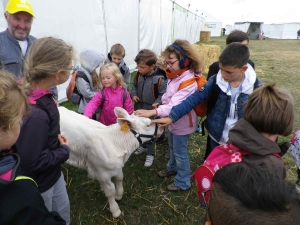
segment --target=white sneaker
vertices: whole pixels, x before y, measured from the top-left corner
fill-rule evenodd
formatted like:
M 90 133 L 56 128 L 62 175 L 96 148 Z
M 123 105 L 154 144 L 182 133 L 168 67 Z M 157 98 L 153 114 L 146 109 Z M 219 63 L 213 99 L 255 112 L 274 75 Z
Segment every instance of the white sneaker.
M 295 187 L 297 194 L 299 194 L 300 196 L 300 181 L 298 181 L 295 186 Z
M 147 151 L 147 148 L 144 148 L 141 146 L 138 148 L 137 149 L 134 153 L 136 155 L 138 155 Z
M 154 158 L 154 156 L 152 155 L 146 155 L 146 160 L 144 165 L 145 167 L 149 167 L 153 164 Z

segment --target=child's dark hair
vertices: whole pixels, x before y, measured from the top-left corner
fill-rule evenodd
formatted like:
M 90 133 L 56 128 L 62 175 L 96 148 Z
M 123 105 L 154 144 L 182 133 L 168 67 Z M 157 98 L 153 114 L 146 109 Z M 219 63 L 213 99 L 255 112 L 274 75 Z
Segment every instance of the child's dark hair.
M 241 68 L 248 63 L 250 55 L 250 54 L 249 50 L 247 46 L 237 42 L 235 42 L 230 44 L 224 49 L 219 58 L 219 63 L 223 65 L 221 66 L 233 66 L 236 68 Z
M 144 62 L 147 66 L 151 66 L 157 62 L 157 58 L 156 54 L 152 51 L 148 49 L 142 49 L 144 50 L 140 50 L 140 51 L 135 58 L 134 62 L 135 61 L 138 64 L 142 62 Z
M 120 56 L 122 56 L 124 59 L 125 55 L 125 50 L 123 46 L 121 44 L 117 43 L 118 44 L 113 45 L 110 50 L 110 55 L 114 54 Z
M 249 38 L 248 34 L 240 30 L 234 30 L 227 36 L 226 41 L 226 45 L 227 45 L 234 42 L 242 42 L 246 40 L 249 42 Z
M 262 132 L 270 134 L 276 134 L 280 135 L 287 136 L 292 133 L 294 122 L 294 103 L 293 98 L 289 92 L 272 84 L 273 85 L 266 85 L 253 91 L 253 92 L 249 97 L 248 101 L 244 109 L 244 119 L 252 125 L 258 132 Z
M 300 218 L 299 214 L 300 206 L 300 202 L 292 186 L 288 185 L 284 180 L 282 180 L 275 175 L 259 167 L 241 162 L 242 163 L 233 163 L 226 166 L 217 171 L 213 179 L 213 183 L 209 205 L 208 214 L 213 225 L 229 225 L 252 224 L 277 225 L 286 224 L 293 225 L 300 224 Z
M 200 69 L 204 68 L 203 67 L 201 59 L 201 55 L 199 53 L 196 49 L 196 48 L 191 45 L 187 40 L 182 40 L 178 39 L 174 41 L 175 42 L 171 45 L 175 45 L 179 47 L 184 53 L 189 60 L 190 60 L 189 69 L 193 71 L 194 72 L 198 73 Z M 171 46 L 167 46 L 166 49 L 160 54 L 164 57 L 170 57 L 171 54 L 175 54 L 177 59 L 181 60 L 184 58 L 183 57 L 179 51 L 177 49 L 170 45 Z

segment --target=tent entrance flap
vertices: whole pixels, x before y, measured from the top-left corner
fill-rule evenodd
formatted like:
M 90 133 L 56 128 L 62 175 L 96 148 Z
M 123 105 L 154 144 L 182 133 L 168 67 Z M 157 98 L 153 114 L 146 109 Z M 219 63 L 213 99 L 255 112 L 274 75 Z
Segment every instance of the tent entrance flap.
M 251 22 L 250 24 L 247 32 L 249 36 L 249 39 L 258 39 L 259 37 L 259 33 L 260 35 L 262 31 L 261 30 L 261 23 L 255 23 Z

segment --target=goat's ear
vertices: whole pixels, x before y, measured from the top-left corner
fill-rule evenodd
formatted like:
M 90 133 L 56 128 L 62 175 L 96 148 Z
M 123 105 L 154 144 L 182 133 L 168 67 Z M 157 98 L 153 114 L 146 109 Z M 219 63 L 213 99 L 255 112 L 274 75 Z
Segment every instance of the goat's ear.
M 114 110 L 114 112 L 117 117 L 117 122 L 120 126 L 120 130 L 124 132 L 130 131 L 128 130 L 134 126 L 135 121 L 134 120 L 128 113 L 125 109 L 119 107 L 115 107 Z
M 130 116 L 126 110 L 120 107 L 115 107 L 114 110 L 114 112 L 117 118 L 126 118 L 124 119 L 132 118 Z

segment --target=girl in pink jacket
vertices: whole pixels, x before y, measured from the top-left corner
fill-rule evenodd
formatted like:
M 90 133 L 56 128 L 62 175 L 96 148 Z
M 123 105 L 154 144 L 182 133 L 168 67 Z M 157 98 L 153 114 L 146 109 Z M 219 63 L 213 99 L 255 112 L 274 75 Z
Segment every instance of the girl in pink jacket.
M 178 105 L 190 95 L 194 93 L 197 89 L 197 85 L 196 82 L 179 90 L 179 87 L 181 83 L 196 76 L 202 76 L 200 72 L 201 70 L 201 64 L 200 57 L 197 52 L 187 40 L 176 40 L 173 44 L 167 47 L 161 54 L 165 59 L 166 73 L 168 80 L 166 93 L 162 97 L 162 105 L 158 106 L 158 108 L 151 110 L 138 110 L 134 113 L 139 116 L 148 117 L 153 116 L 166 117 L 170 114 L 172 107 Z M 169 176 L 176 175 L 173 183 L 167 186 L 168 191 L 174 191 L 187 190 L 191 187 L 190 178 L 190 164 L 188 154 L 187 144 L 190 134 L 194 132 L 197 128 L 197 116 L 193 109 L 188 116 L 187 114 L 176 122 L 169 125 L 168 129 L 169 129 L 168 141 L 170 152 L 170 158 L 166 169 L 158 172 L 158 176 L 163 178 Z
M 124 108 L 131 115 L 133 111 L 133 107 L 130 95 L 126 89 L 126 85 L 124 82 L 123 77 L 118 68 L 114 63 L 109 63 L 102 66 L 100 73 L 101 85 L 100 89 L 86 106 L 84 111 L 84 115 L 92 119 L 92 115 L 96 112 L 97 108 L 101 107 L 100 115 L 98 118 L 99 122 L 107 126 L 116 123 L 116 117 L 114 113 L 114 108 L 118 106 Z

